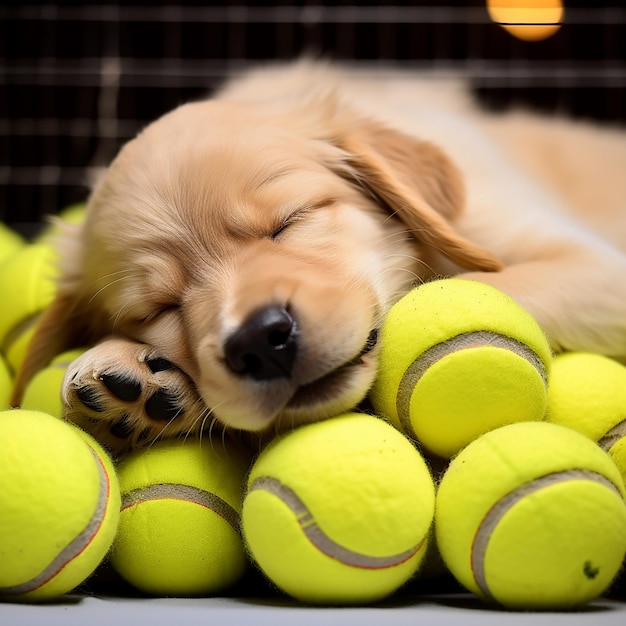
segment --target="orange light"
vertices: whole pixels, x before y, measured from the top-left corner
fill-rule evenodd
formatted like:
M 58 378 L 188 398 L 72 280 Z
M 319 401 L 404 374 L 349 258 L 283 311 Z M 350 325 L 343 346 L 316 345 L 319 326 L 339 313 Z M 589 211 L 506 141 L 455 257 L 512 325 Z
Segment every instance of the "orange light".
M 556 33 L 561 26 L 564 14 L 563 0 L 487 0 L 487 8 L 491 19 L 517 38 L 527 41 L 537 41 L 545 39 Z

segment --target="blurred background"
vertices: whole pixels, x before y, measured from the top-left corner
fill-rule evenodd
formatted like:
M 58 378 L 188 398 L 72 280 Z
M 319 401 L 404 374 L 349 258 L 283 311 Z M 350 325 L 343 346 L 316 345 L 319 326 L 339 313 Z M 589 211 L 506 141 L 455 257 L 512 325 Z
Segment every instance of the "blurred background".
M 484 105 L 501 111 L 516 103 L 614 124 L 626 122 L 626 9 L 623 1 L 570 0 L 547 2 L 553 5 L 564 4 L 564 12 L 544 12 L 539 16 L 501 15 L 482 0 L 335 2 L 314 1 L 265 3 L 131 2 L 30 4 L 4 3 L 0 8 L 0 220 L 20 228 L 88 197 L 88 168 L 109 163 L 121 145 L 152 120 L 181 103 L 206 96 L 229 75 L 263 61 L 293 58 L 307 51 L 366 67 L 374 65 L 420 70 L 457 70 L 471 77 L 475 92 Z M 528 22 L 543 22 L 545 32 L 528 31 Z M 539 0 L 527 0 L 526 4 L 536 7 Z

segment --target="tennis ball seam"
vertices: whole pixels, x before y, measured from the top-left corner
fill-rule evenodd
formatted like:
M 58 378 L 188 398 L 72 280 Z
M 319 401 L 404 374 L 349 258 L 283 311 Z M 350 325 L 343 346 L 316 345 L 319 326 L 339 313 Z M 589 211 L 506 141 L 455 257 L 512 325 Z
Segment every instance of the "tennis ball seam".
M 41 310 L 26 316 L 19 319 L 6 331 L 5 336 L 0 346 L 0 351 L 4 354 L 8 353 L 16 340 L 26 332 L 36 325 L 41 316 Z
M 608 452 L 614 445 L 626 435 L 626 419 L 623 419 L 609 430 L 599 439 L 598 444 L 602 449 Z
M 546 365 L 538 354 L 527 345 L 511 337 L 492 331 L 473 331 L 460 334 L 430 347 L 416 357 L 404 372 L 400 381 L 396 398 L 396 411 L 402 428 L 414 438 L 416 437 L 411 421 L 410 408 L 412 396 L 416 385 L 429 368 L 443 358 L 463 349 L 486 347 L 500 348 L 513 352 L 525 360 L 535 369 L 542 380 L 546 389 L 548 384 L 548 377 Z
M 163 500 L 176 500 L 189 502 L 205 507 L 221 517 L 234 529 L 236 533 L 240 534 L 240 515 L 231 505 L 214 493 L 188 485 L 176 483 L 157 483 L 148 486 L 135 489 L 122 495 L 121 511 L 148 501 Z
M 313 515 L 306 505 L 294 491 L 277 479 L 271 477 L 263 476 L 255 479 L 249 488 L 249 492 L 258 491 L 264 491 L 276 497 L 286 505 L 293 513 L 304 535 L 314 547 L 327 556 L 343 564 L 357 568 L 372 570 L 385 569 L 398 566 L 407 561 L 419 552 L 427 538 L 429 533 L 415 546 L 401 553 L 383 557 L 372 556 L 351 550 L 339 544 L 323 532 L 315 520 Z
M 57 555 L 41 572 L 29 580 L 19 584 L 6 587 L 0 587 L 0 595 L 20 595 L 33 592 L 42 587 L 61 572 L 66 566 L 84 552 L 98 534 L 106 515 L 111 487 L 110 479 L 103 463 L 94 450 L 88 448 L 96 461 L 96 466 L 98 471 L 99 483 L 98 496 L 93 514 L 86 527 L 65 547 Z
M 476 584 L 485 597 L 493 601 L 497 601 L 489 587 L 485 570 L 485 558 L 488 545 L 492 534 L 502 519 L 508 511 L 525 497 L 540 490 L 563 482 L 577 480 L 593 481 L 610 489 L 622 500 L 622 496 L 617 486 L 610 480 L 601 474 L 590 470 L 576 469 L 568 470 L 550 473 L 532 480 L 513 490 L 498 500 L 489 510 L 481 522 L 475 534 L 471 549 L 471 568 Z

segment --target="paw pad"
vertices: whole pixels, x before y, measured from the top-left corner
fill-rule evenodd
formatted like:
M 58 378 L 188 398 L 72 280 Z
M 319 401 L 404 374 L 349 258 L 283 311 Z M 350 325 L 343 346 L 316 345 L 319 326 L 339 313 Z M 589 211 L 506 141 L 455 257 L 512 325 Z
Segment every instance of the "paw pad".
M 161 388 L 153 394 L 147 401 L 145 405 L 145 411 L 149 418 L 156 421 L 169 421 L 176 418 L 182 413 L 182 409 L 176 397 Z
M 122 439 L 126 439 L 130 437 L 133 433 L 134 429 L 129 420 L 127 416 L 123 416 L 120 420 L 112 425 L 109 429 L 110 434 L 118 438 Z
M 105 409 L 100 402 L 99 393 L 95 389 L 85 386 L 76 388 L 76 395 L 82 404 L 87 408 L 95 412 L 100 413 L 104 411 Z
M 166 371 L 174 368 L 175 367 L 171 361 L 162 357 L 154 357 L 146 360 L 146 364 L 153 374 L 163 371 Z
M 64 417 L 82 427 L 117 455 L 160 438 L 172 437 L 198 430 L 204 422 L 198 419 L 205 407 L 191 379 L 170 360 L 153 354 L 149 346 L 120 339 L 112 339 L 94 346 L 72 364 L 62 392 L 65 406 Z
M 137 400 L 141 394 L 142 390 L 142 385 L 138 380 L 131 379 L 119 374 L 104 373 L 99 378 L 110 392 L 122 401 L 133 402 Z

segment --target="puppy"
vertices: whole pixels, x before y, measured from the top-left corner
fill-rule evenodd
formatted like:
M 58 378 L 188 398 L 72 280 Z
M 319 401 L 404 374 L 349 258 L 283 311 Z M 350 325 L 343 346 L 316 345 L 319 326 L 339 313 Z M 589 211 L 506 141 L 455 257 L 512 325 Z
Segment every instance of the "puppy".
M 196 434 L 217 427 L 269 434 L 308 422 L 327 418 L 357 405 L 366 395 L 376 373 L 379 327 L 390 306 L 413 286 L 437 276 L 460 275 L 490 283 L 510 294 L 540 321 L 556 350 L 585 350 L 626 358 L 626 141 L 623 132 L 518 112 L 494 117 L 475 107 L 462 83 L 396 73 L 359 72 L 311 61 L 261 68 L 233 80 L 209 100 L 185 104 L 153 123 L 125 146 L 92 190 L 85 223 L 68 232 L 60 243 L 61 273 L 56 301 L 43 316 L 16 385 L 15 404 L 28 380 L 55 355 L 73 346 L 91 347 L 69 367 L 62 389 L 67 418 L 84 427 L 115 452 L 150 443 L 157 438 Z

